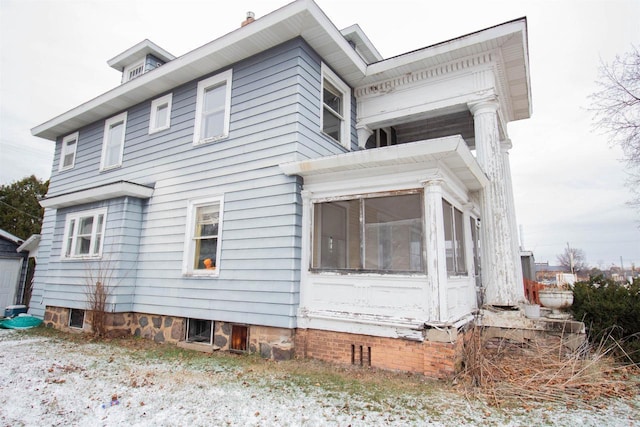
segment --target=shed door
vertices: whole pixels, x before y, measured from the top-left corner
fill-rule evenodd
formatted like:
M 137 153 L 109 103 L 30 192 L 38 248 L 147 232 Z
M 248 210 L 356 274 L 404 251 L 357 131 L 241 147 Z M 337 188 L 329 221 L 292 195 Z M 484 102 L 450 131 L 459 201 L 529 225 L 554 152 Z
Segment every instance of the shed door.
M 5 307 L 15 304 L 15 296 L 18 285 L 22 263 L 21 259 L 0 259 L 0 315 L 4 315 L 4 311 Z

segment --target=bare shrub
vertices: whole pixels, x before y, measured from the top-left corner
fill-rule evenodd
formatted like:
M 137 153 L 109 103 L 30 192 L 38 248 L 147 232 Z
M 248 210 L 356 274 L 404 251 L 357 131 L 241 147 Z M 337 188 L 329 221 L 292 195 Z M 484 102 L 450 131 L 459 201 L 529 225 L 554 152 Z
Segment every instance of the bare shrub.
M 96 337 L 104 337 L 106 333 L 106 321 L 108 314 L 107 306 L 115 288 L 118 283 L 114 283 L 114 269 L 112 263 L 108 259 L 94 262 L 86 266 L 85 271 L 85 293 L 87 300 L 87 308 L 91 316 L 92 331 Z

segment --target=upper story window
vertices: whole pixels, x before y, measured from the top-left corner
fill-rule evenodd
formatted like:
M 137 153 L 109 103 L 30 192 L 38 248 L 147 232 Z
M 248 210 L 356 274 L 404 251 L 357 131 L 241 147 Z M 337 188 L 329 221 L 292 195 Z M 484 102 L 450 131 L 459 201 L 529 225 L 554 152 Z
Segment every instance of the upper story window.
M 421 192 L 412 192 L 405 194 L 386 196 L 375 196 L 326 202 L 315 203 L 313 217 L 313 241 L 312 268 L 320 270 L 355 270 L 378 273 L 425 273 L 425 267 L 423 246 L 424 236 L 424 221 Z
M 145 61 L 144 59 L 129 66 L 124 69 L 123 74 L 122 83 L 135 79 L 137 77 L 141 76 L 144 72 Z
M 444 224 L 445 247 L 446 257 L 447 271 L 449 275 L 463 275 L 467 274 L 467 269 L 465 259 L 465 250 L 464 227 L 463 213 L 445 200 L 441 201 L 443 206 Z
M 321 91 L 322 95 L 321 106 L 321 130 L 325 134 L 349 149 L 351 144 L 350 131 L 351 95 L 351 90 L 340 78 L 323 63 L 322 66 L 322 86 Z
M 188 213 L 183 266 L 183 273 L 187 275 L 217 275 L 219 270 L 219 264 L 221 249 L 221 238 L 223 203 L 222 196 L 208 199 L 189 202 Z
M 74 167 L 76 153 L 77 149 L 79 133 L 76 132 L 63 138 L 62 143 L 60 160 L 59 165 L 59 171 L 70 169 Z
M 95 210 L 71 213 L 66 216 L 62 257 L 66 259 L 81 258 L 98 258 L 102 255 L 103 239 L 105 231 L 107 208 Z
M 231 96 L 232 70 L 228 70 L 199 82 L 197 88 L 196 112 L 194 134 L 194 145 L 200 144 L 228 137 L 229 131 Z
M 104 170 L 121 166 L 123 154 L 127 115 L 127 111 L 105 121 L 105 127 L 103 141 L 101 164 L 101 170 Z
M 171 111 L 172 103 L 172 94 L 170 93 L 160 98 L 153 100 L 151 104 L 151 108 L 149 126 L 149 134 L 161 131 L 170 128 Z

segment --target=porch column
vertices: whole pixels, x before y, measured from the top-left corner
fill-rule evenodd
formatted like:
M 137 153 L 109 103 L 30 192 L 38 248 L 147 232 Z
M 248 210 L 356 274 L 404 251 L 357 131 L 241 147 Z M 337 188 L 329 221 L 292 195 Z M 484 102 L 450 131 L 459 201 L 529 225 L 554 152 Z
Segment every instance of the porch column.
M 448 316 L 447 283 L 447 275 L 442 200 L 442 178 L 438 177 L 421 182 L 424 189 L 425 233 L 427 273 L 427 284 L 430 297 L 427 306 L 429 313 L 429 319 L 435 321 L 446 321 Z
M 499 306 L 515 306 L 522 298 L 522 281 L 516 278 L 517 268 L 515 262 L 514 243 L 510 219 L 512 215 L 507 188 L 508 183 L 500 143 L 498 123 L 498 111 L 499 105 L 496 99 L 489 99 L 468 105 L 474 117 L 474 126 L 476 150 L 476 159 L 489 179 L 489 183 L 480 193 L 481 205 L 481 248 L 482 284 L 485 291 L 484 304 Z
M 358 140 L 358 146 L 362 149 L 364 149 L 366 145 L 368 139 L 373 133 L 373 131 L 369 126 L 365 125 L 356 125 Z
M 510 161 L 509 156 L 509 151 L 512 147 L 512 143 L 510 139 L 501 140 L 501 151 L 503 160 L 505 175 L 505 187 L 507 192 L 509 219 L 511 230 L 513 250 L 515 257 L 516 277 L 517 283 L 520 283 L 520 286 L 516 288 L 518 298 L 524 301 L 524 285 L 522 269 L 522 264 L 520 254 L 520 245 L 518 229 L 515 212 L 515 202 L 511 177 Z

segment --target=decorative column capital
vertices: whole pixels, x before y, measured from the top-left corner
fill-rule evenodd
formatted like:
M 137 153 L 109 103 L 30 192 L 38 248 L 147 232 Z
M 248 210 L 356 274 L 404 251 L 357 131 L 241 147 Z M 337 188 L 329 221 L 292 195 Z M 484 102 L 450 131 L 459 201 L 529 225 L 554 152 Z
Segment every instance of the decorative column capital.
M 471 112 L 475 117 L 477 114 L 488 113 L 496 113 L 499 108 L 499 103 L 496 97 L 492 96 L 492 97 L 484 99 L 479 101 L 471 102 L 467 104 Z
M 435 174 L 431 176 L 424 179 L 419 182 L 426 191 L 436 191 L 440 190 L 443 185 L 445 181 L 443 177 L 439 174 Z
M 508 154 L 508 151 L 512 149 L 513 147 L 513 145 L 510 139 L 506 138 L 508 139 L 503 140 L 500 142 L 500 146 L 502 153 Z
M 356 127 L 358 138 L 358 146 L 362 149 L 364 149 L 367 141 L 369 137 L 373 134 L 373 131 L 369 126 L 365 125 L 358 125 L 357 123 Z

